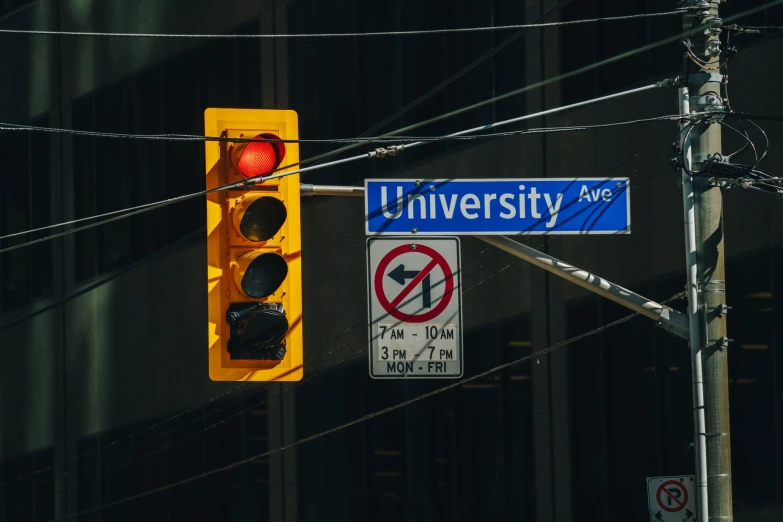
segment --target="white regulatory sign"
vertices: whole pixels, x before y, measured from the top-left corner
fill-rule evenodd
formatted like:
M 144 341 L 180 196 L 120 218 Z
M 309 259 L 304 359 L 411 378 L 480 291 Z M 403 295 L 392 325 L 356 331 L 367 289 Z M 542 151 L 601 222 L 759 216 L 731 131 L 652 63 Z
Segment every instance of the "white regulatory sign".
M 367 240 L 369 324 L 370 355 L 369 360 L 369 371 L 372 378 L 457 378 L 463 375 L 460 257 L 460 243 L 457 237 L 418 238 L 372 237 Z
M 647 479 L 648 505 L 652 522 L 695 522 L 696 510 L 696 503 L 694 487 L 695 481 L 694 476 L 674 476 L 670 477 L 655 477 Z

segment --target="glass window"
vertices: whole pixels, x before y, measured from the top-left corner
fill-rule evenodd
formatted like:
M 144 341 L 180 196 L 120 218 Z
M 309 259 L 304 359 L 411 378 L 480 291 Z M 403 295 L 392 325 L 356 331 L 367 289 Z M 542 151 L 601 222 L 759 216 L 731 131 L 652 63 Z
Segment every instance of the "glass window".
M 776 382 L 773 307 L 773 297 L 771 256 L 767 254 L 729 263 L 727 267 L 727 301 L 732 307 L 727 316 L 727 335 L 736 341 L 729 346 L 729 388 L 733 485 L 735 500 L 747 504 L 769 502 L 778 498 L 779 463 L 773 457 L 779 449 L 781 433 L 775 405 L 779 403 L 779 386 Z
M 670 474 L 692 474 L 694 467 L 690 353 L 686 342 L 657 328 L 646 318 L 639 317 L 574 343 L 569 347 L 573 506 L 579 506 L 585 522 L 611 520 L 614 513 L 621 512 L 631 519 L 642 519 L 647 516 L 645 477 Z M 584 333 L 631 314 L 626 308 L 600 297 L 591 297 L 569 304 L 567 309 L 568 337 Z M 678 280 L 638 289 L 641 295 L 672 296 L 678 289 Z
M 54 453 L 52 449 L 47 449 L 36 452 L 24 454 L 12 457 L 0 463 L 0 516 L 0 520 L 34 522 L 54 520 L 54 497 L 55 493 L 53 467 L 54 463 L 53 457 Z
M 322 520 L 325 515 L 332 519 L 404 520 L 453 521 L 492 518 L 500 520 L 535 520 L 535 501 L 532 435 L 532 399 L 530 362 L 501 370 L 298 447 L 300 520 Z M 365 361 L 330 369 L 325 375 L 297 389 L 298 438 L 306 437 L 452 384 L 455 381 L 397 380 L 374 380 L 369 377 Z M 531 349 L 529 317 L 525 316 L 472 331 L 464 338 L 464 354 L 469 363 L 465 378 L 528 355 Z
M 681 33 L 682 29 L 682 18 L 675 15 L 640 19 L 580 24 L 561 28 L 560 71 L 566 73 L 621 54 Z M 681 67 L 679 44 L 674 42 L 634 56 L 616 61 L 564 80 L 561 87 L 562 103 L 567 104 L 630 88 L 642 82 L 660 80 L 678 73 Z M 561 10 L 561 20 L 575 20 L 599 17 L 610 17 L 664 11 L 660 3 L 649 0 L 613 0 L 609 1 L 588 0 L 581 2 L 573 2 Z
M 55 138 L 43 133 L 21 132 L 5 132 L 0 135 L 0 162 L 3 166 L 3 174 L 0 178 L 0 235 L 16 233 L 51 224 L 52 220 L 52 179 L 51 148 Z M 50 297 L 53 291 L 53 278 L 51 260 L 53 242 L 48 241 L 5 253 L 0 256 L 0 312 L 6 313 L 18 310 L 29 305 L 35 300 Z M 22 235 L 2 242 L 3 247 L 21 244 L 48 235 L 50 230 L 38 233 Z M 49 126 L 48 116 L 30 122 L 36 126 Z

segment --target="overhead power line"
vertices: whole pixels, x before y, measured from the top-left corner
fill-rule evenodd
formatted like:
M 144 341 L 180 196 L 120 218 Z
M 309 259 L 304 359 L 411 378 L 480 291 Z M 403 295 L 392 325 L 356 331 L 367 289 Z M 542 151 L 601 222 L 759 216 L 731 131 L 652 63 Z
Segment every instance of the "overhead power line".
M 679 35 L 666 38 L 657 42 L 645 45 L 566 73 L 532 84 L 466 107 L 387 133 L 382 137 L 387 137 L 405 132 L 499 101 L 545 86 L 612 63 L 619 60 L 631 57 L 692 35 L 704 29 L 703 25 L 686 31 Z M 150 210 L 161 208 L 170 204 L 211 193 L 216 191 L 236 188 L 248 182 L 242 182 L 217 187 L 208 191 L 203 191 L 164 200 L 154 204 L 149 204 L 138 210 L 124 214 L 93 224 L 0 250 L 0 254 L 13 250 L 105 224 Z M 302 168 L 282 174 L 275 174 L 264 179 L 305 172 L 364 159 L 378 157 L 378 151 L 372 152 L 306 168 Z M 741 13 L 725 18 L 725 22 L 736 20 L 770 8 L 783 3 L 783 0 L 774 0 L 763 5 L 752 8 Z M 304 161 L 279 167 L 276 171 L 281 171 L 299 165 L 315 162 L 332 153 L 327 153 Z
M 590 23 L 620 21 L 682 14 L 687 9 L 678 9 L 671 11 L 586 19 L 545 23 L 519 24 L 462 28 L 397 31 L 334 33 L 278 34 L 197 34 L 151 33 L 107 32 L 76 31 L 0 29 L 0 34 L 46 35 L 60 36 L 146 38 L 191 39 L 282 39 L 305 38 L 330 38 L 396 36 L 436 35 L 454 33 L 464 33 L 522 29 L 556 27 Z
M 239 138 L 230 138 L 222 136 L 211 136 L 184 134 L 144 134 L 116 133 L 78 130 L 4 123 L 0 122 L 0 131 L 32 132 L 86 136 L 97 138 L 120 139 L 147 141 L 206 142 L 216 142 L 245 143 L 249 142 L 318 143 L 398 143 L 407 144 L 404 148 L 412 148 L 413 144 L 418 145 L 431 142 L 452 141 L 468 141 L 509 136 L 530 133 L 526 130 L 485 134 L 467 134 L 467 132 L 476 132 L 480 130 L 492 128 L 498 125 L 492 124 L 448 135 L 434 136 L 404 136 L 314 139 Z M 603 98 L 582 102 L 561 108 L 551 109 L 557 112 L 616 97 L 616 95 L 610 95 Z M 589 124 L 581 126 L 555 127 L 546 128 L 551 129 L 576 130 L 602 126 Z M 541 113 L 510 120 L 503 124 L 513 123 L 545 115 Z M 620 125 L 637 122 L 635 120 L 630 122 L 621 122 L 606 125 Z M 529 130 L 536 132 L 544 132 L 544 128 Z M 674 118 L 682 118 L 678 115 L 673 115 Z
M 92 454 L 99 449 L 103 451 L 141 435 L 201 408 L 242 388 L 248 386 L 249 382 L 243 382 L 238 385 L 216 395 L 202 403 L 191 407 L 100 446 L 94 449 L 89 449 L 77 455 L 65 464 L 77 464 L 77 473 L 81 468 L 78 464 L 80 460 Z M 363 347 L 358 351 L 352 353 L 330 366 L 326 367 L 292 386 L 285 389 L 275 397 L 279 397 L 283 393 L 287 393 L 318 377 L 337 366 L 366 351 Z M 169 449 L 195 435 L 191 434 L 137 457 L 133 460 L 101 473 L 103 476 L 162 451 Z M 267 398 L 244 408 L 198 431 L 203 432 L 219 426 L 245 412 L 263 406 L 271 399 Z M 315 352 L 338 339 L 359 328 L 366 330 L 366 322 L 359 322 L 339 332 L 310 349 Z M 1 487 L 52 471 L 56 466 L 51 465 L 25 475 L 21 475 L 0 482 Z M 189 421 L 185 427 L 196 424 L 225 410 L 237 400 L 236 399 L 214 410 L 206 412 Z M 326 353 L 316 357 L 316 363 L 333 354 L 337 353 L 349 345 L 367 337 L 363 335 L 346 342 Z M 462 262 L 463 267 L 474 261 L 494 247 L 485 248 L 477 254 Z M 487 266 L 483 265 L 463 276 L 467 278 Z M 491 278 L 511 267 L 507 266 L 488 276 Z M 553 236 L 537 248 L 539 249 L 560 236 Z M 37 496 L 34 500 L 38 500 L 51 497 L 54 493 Z M 487 280 L 486 279 L 462 292 L 465 294 Z M 172 430 L 168 430 L 163 436 L 168 437 L 172 435 Z M 61 476 L 64 478 L 75 471 L 67 471 Z M 85 482 L 86 479 L 78 482 L 77 486 Z M 45 479 L 40 485 L 47 484 Z M 193 239 L 191 235 L 184 239 Z M 0 509 L 1 514 L 7 509 Z M 203 227 L 199 232 L 204 233 Z M 5 327 L 0 325 L 0 330 Z
M 705 24 L 684 32 L 676 36 L 671 37 L 620 54 L 567 73 L 535 83 L 493 98 L 451 112 L 444 115 L 401 128 L 385 133 L 384 137 L 403 133 L 477 108 L 540 88 L 571 77 L 656 48 L 665 45 L 679 41 L 705 29 Z M 305 160 L 280 167 L 276 170 L 283 170 L 298 165 L 305 165 L 316 162 L 342 152 L 354 149 L 357 146 L 352 144 L 337 150 L 324 153 Z M 727 18 L 723 21 L 733 21 L 767 9 L 783 3 L 783 0 L 775 0 L 764 5 L 755 7 Z M 569 0 L 565 0 L 551 9 L 545 16 L 569 2 Z M 482 57 L 466 67 L 477 66 Z M 442 86 L 438 86 L 433 90 L 438 91 Z M 418 103 L 421 99 L 413 103 Z
M 359 418 L 301 439 L 277 449 L 266 451 L 196 475 L 95 507 L 77 512 L 58 519 L 49 522 L 57 522 L 92 513 L 124 504 L 128 502 L 142 498 L 219 473 L 292 449 L 301 445 L 365 422 L 458 387 L 472 381 L 484 378 L 494 373 L 532 360 L 583 339 L 603 332 L 611 328 L 629 321 L 640 314 L 634 313 L 617 320 L 584 333 L 570 338 L 512 361 L 498 365 L 476 375 L 461 379 L 453 383 L 386 408 L 370 413 Z M 682 298 L 684 294 L 682 292 L 663 302 L 663 304 Z
M 99 449 L 103 451 L 178 418 L 202 407 L 203 403 L 190 408 L 105 444 L 100 445 Z M 291 387 L 285 389 L 275 397 L 294 390 L 316 377 L 364 352 L 363 348 L 350 354 L 334 364 L 308 377 Z M 124 463 L 116 468 L 101 473 L 102 476 L 172 447 L 191 438 L 196 434 L 192 433 L 165 446 L 136 457 L 133 461 Z M 335 334 L 312 348 L 314 352 L 359 328 L 366 330 L 367 322 L 359 322 Z M 199 431 L 208 431 L 248 411 L 263 406 L 271 399 L 267 398 L 252 404 Z M 464 295 L 523 261 L 518 258 L 462 291 Z M 236 399 L 212 411 L 206 412 L 191 420 L 187 425 L 192 425 L 218 414 L 232 405 Z M 27 475 L 21 475 L 0 483 L 0 487 L 54 470 L 54 466 L 48 466 Z M 344 343 L 323 355 L 317 356 L 316 361 L 320 361 L 332 354 L 337 353 L 347 346 L 365 338 L 363 334 Z M 250 383 L 244 382 L 209 399 L 205 403 L 211 403 L 248 385 Z M 463 275 L 463 283 L 499 259 L 495 258 Z M 488 246 L 466 260 L 462 260 L 462 267 L 467 266 L 495 247 Z M 603 174 L 606 177 L 639 155 L 638 151 Z M 67 464 L 76 463 L 81 459 L 90 455 L 97 450 L 91 448 L 78 455 Z M 535 248 L 539 250 L 562 236 L 552 236 Z M 643 180 L 632 185 L 631 189 L 645 183 L 650 176 L 646 176 Z M 38 496 L 35 500 L 49 498 L 50 494 Z M 164 436 L 171 436 L 172 432 L 168 430 Z M 184 239 L 193 239 L 191 235 Z M 63 478 L 70 473 L 66 471 Z M 529 244 L 530 240 L 521 243 Z M 77 485 L 86 482 L 82 480 Z M 0 513 L 6 511 L 0 508 Z
M 137 457 L 100 473 L 103 477 L 158 453 L 168 450 L 200 433 L 213 429 L 248 411 L 261 407 L 271 399 L 294 390 L 367 350 L 363 348 L 350 354 L 332 365 L 321 370 L 290 387 L 286 388 L 276 395 L 251 404 L 201 429 Z M 202 407 L 202 403 L 158 421 L 150 425 L 100 446 L 101 451 L 106 450 L 196 410 Z M 366 330 L 367 322 L 359 322 L 323 341 L 311 349 L 315 351 L 359 328 Z M 0 487 L 40 475 L 54 469 L 53 465 L 1 482 Z M 212 411 L 207 412 L 189 421 L 184 427 L 196 424 L 223 411 L 232 405 L 233 401 Z M 347 346 L 367 337 L 363 334 L 316 358 L 316 362 L 340 351 Z M 211 398 L 206 403 L 211 403 L 248 385 L 248 382 L 244 382 Z M 467 265 L 493 247 L 488 247 L 465 261 L 462 265 Z M 77 464 L 79 460 L 93 453 L 96 450 L 87 450 L 70 461 Z M 78 464 L 75 470 L 67 471 L 62 475 L 63 480 L 70 474 L 78 473 L 82 468 Z M 34 500 L 38 500 L 51 497 L 54 493 L 36 496 Z M 537 248 L 541 248 L 560 236 L 553 236 Z M 462 292 L 465 294 L 487 280 L 486 279 Z M 488 277 L 500 274 L 511 266 L 506 266 Z M 486 266 L 482 266 L 463 277 L 467 278 Z M 122 451 L 112 457 L 116 460 L 122 457 Z M 162 436 L 170 437 L 173 433 L 169 430 Z M 75 486 L 85 483 L 88 479 L 81 479 Z M 54 479 L 42 481 L 42 486 Z M 57 491 L 66 491 L 68 487 Z M 0 509 L 1 514 L 7 509 Z
M 0 249 L 0 254 L 95 227 L 192 198 L 223 190 L 228 190 L 245 185 L 245 180 L 206 190 L 105 213 L 1 236 L 0 241 L 27 234 L 103 218 L 109 218 L 102 221 L 5 248 Z M 613 123 L 576 126 L 548 127 L 482 135 L 480 137 L 489 138 L 551 133 L 586 131 L 658 121 L 671 121 L 680 119 L 681 115 L 668 115 Z M 390 153 L 388 149 L 379 149 L 364 154 L 326 163 L 275 174 L 255 181 L 265 181 L 303 173 L 336 165 L 401 152 L 407 149 L 428 143 L 431 141 L 419 141 L 406 145 L 395 146 Z M 528 115 L 462 131 L 457 134 L 482 131 L 534 118 L 546 113 L 551 113 L 568 109 L 660 86 L 660 83 L 592 100 Z
M 159 133 L 155 134 L 117 133 L 37 126 L 0 122 L 0 131 L 20 131 L 70 135 L 99 138 L 127 139 L 147 141 L 206 142 L 220 142 L 243 143 L 258 141 L 275 143 L 310 143 L 314 144 L 343 143 L 382 143 L 424 141 L 469 140 L 477 138 L 472 136 L 461 136 L 455 137 L 443 136 L 423 137 L 407 136 L 338 138 L 318 139 L 247 138 L 241 137 L 210 136 L 186 134 Z
M 510 45 L 529 32 L 530 28 L 524 28 L 516 32 L 453 74 L 394 113 L 365 131 L 360 136 L 364 137 L 372 134 L 419 105 L 477 67 L 496 54 Z M 571 3 L 574 0 L 562 0 L 543 13 L 533 21 L 532 26 L 541 23 L 554 13 Z M 319 156 L 323 159 L 341 153 L 356 146 L 349 145 Z

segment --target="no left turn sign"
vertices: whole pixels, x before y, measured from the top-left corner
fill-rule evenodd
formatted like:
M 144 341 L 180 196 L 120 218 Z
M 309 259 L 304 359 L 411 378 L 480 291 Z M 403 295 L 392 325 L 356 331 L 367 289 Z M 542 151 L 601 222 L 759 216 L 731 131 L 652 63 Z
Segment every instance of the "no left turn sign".
M 382 308 L 390 315 L 398 320 L 410 323 L 423 323 L 439 316 L 451 301 L 454 288 L 454 274 L 444 257 L 436 250 L 424 244 L 407 242 L 394 248 L 380 260 L 376 269 L 373 283 L 376 296 Z M 422 308 L 414 313 L 403 312 L 405 301 L 414 291 L 419 289 L 420 284 Z M 443 286 L 443 292 L 435 306 L 432 301 L 432 273 L 436 268 L 440 269 L 440 276 Z M 419 270 L 406 270 L 402 259 L 405 254 L 416 254 L 416 258 L 421 258 L 426 266 Z M 390 278 L 403 287 L 394 289 L 396 296 L 390 299 L 384 286 L 385 278 Z M 387 273 L 387 269 L 394 264 L 398 265 Z M 408 300 L 412 302 L 416 300 L 414 295 Z
M 375 378 L 459 378 L 463 372 L 460 266 L 460 243 L 457 237 L 372 237 L 367 240 L 369 325 L 369 373 Z

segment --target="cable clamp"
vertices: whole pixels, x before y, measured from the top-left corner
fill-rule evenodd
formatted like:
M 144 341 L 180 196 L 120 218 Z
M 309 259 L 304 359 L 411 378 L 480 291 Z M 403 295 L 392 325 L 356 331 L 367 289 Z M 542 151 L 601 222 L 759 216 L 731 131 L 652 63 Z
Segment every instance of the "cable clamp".
M 656 83 L 655 86 L 658 87 L 679 86 L 682 83 L 683 79 L 681 76 L 677 76 L 677 77 L 665 79 Z
M 726 116 L 731 112 L 726 110 L 725 106 L 722 105 L 718 107 L 707 106 L 706 109 L 699 112 L 695 112 L 690 115 L 690 120 L 697 120 L 696 123 L 702 124 L 711 124 L 718 123 L 724 120 Z
M 714 163 L 729 164 L 730 158 L 719 153 L 709 153 L 705 154 L 696 154 L 692 155 L 692 163 Z
M 693 112 L 697 112 L 710 110 L 715 111 L 721 111 L 725 110 L 724 100 L 716 94 L 707 94 L 705 95 L 690 96 L 690 105 Z
M 375 149 L 374 154 L 372 157 L 383 158 L 387 156 L 395 156 L 398 152 L 402 152 L 404 149 L 404 145 L 392 145 L 385 148 L 379 148 Z
M 721 56 L 721 42 L 717 38 L 722 31 L 720 27 L 706 29 L 704 33 L 710 36 L 715 36 L 716 39 L 707 40 L 705 47 L 704 54 L 705 56 L 712 57 Z
M 723 178 L 710 177 L 708 181 L 709 186 L 722 188 L 727 190 L 731 188 L 732 184 L 731 180 Z
M 728 314 L 728 310 L 732 309 L 732 306 L 730 306 L 724 303 L 722 303 L 715 307 L 709 307 L 708 310 L 715 311 L 716 311 L 718 316 L 721 317 Z
M 725 25 L 725 29 L 733 31 L 740 33 L 755 34 L 762 34 L 762 31 L 758 29 L 746 28 L 737 24 Z

